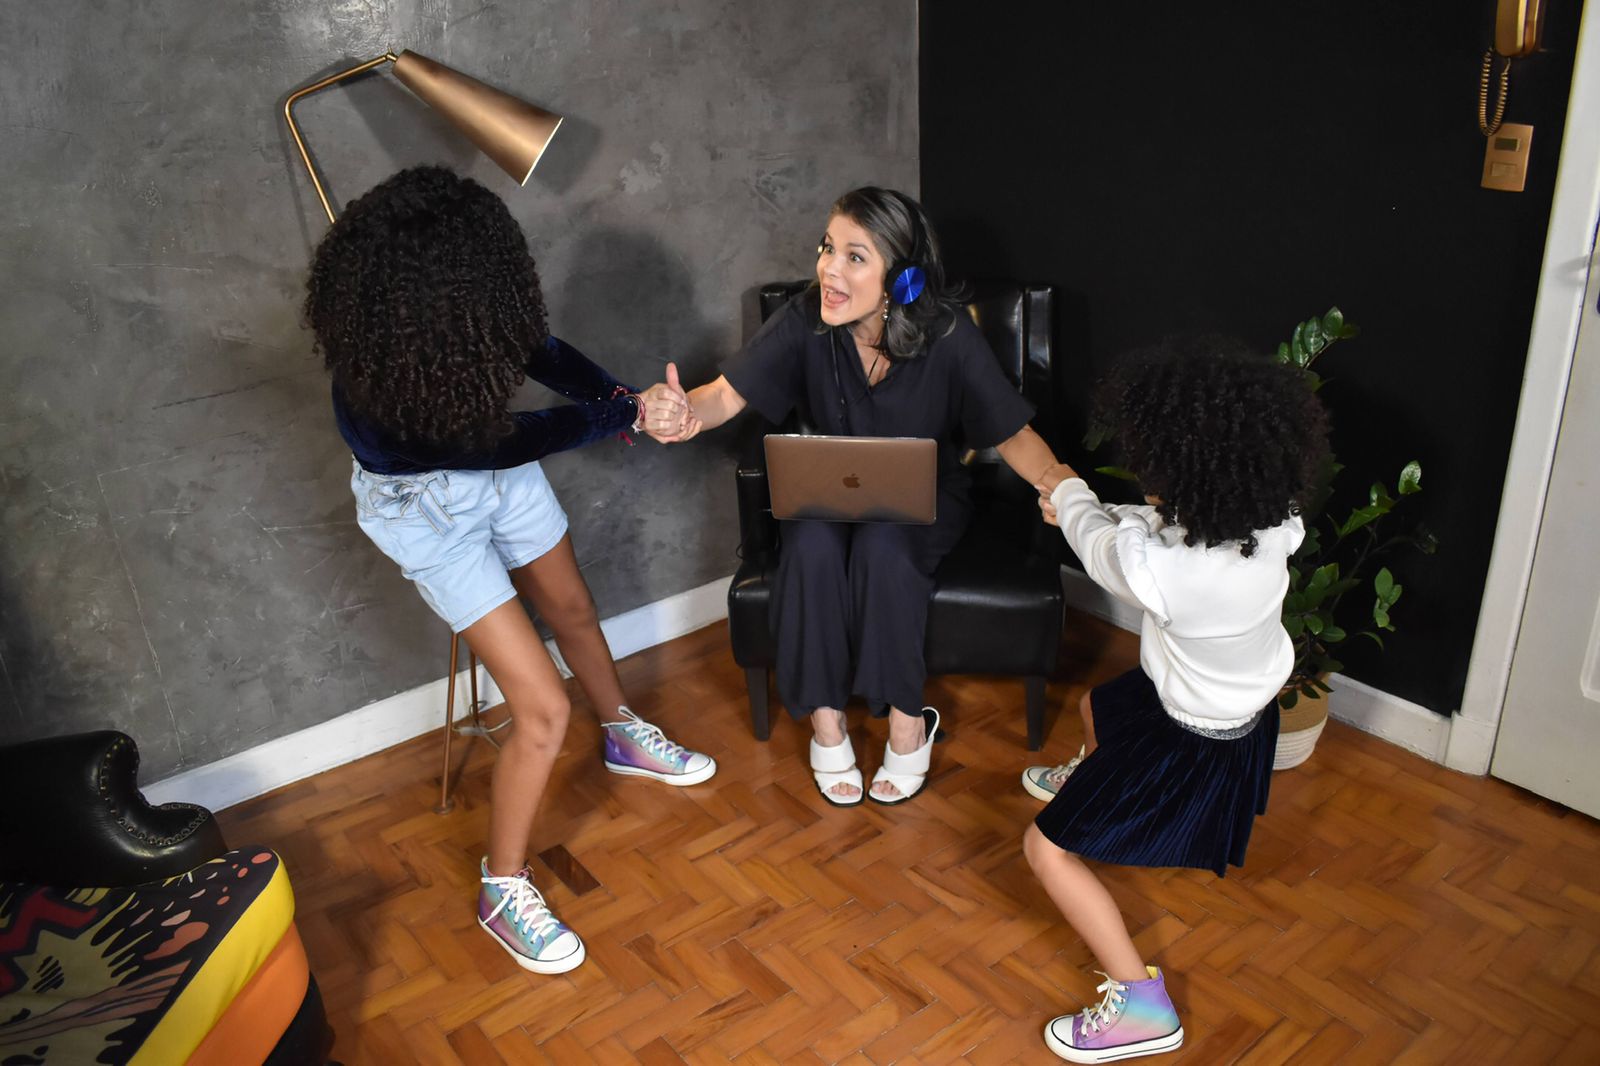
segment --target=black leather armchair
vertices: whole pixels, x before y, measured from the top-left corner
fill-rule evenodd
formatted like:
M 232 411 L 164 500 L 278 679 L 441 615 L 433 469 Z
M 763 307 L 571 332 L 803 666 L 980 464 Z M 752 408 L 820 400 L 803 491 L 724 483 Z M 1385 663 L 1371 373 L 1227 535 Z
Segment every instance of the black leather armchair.
M 925 659 L 930 674 L 987 674 L 1023 677 L 1029 750 L 1038 750 L 1043 744 L 1045 684 L 1057 661 L 1064 607 L 1060 581 L 1061 537 L 1039 519 L 1035 491 L 1014 475 L 992 450 L 968 454 L 974 475 L 975 514 L 970 528 L 936 573 L 927 625 Z M 728 593 L 730 635 L 735 661 L 745 669 L 753 731 L 759 740 L 770 737 L 769 676 L 776 654 L 769 626 L 769 605 L 781 529 L 772 516 L 761 438 L 772 431 L 806 431 L 809 418 L 801 411 L 784 427 L 775 427 L 755 417 L 736 475 L 741 534 L 741 562 Z M 1052 409 L 1053 391 L 1051 336 L 1053 289 L 996 283 L 976 285 L 968 307 L 1008 376 L 1044 416 Z M 766 285 L 760 292 L 762 317 L 766 319 L 807 283 Z
M 138 750 L 130 737 L 111 730 L 46 739 L 0 748 L 0 854 L 0 881 L 20 881 L 49 886 L 130 886 L 182 874 L 227 851 L 222 833 L 210 810 L 181 802 L 152 807 L 137 788 Z

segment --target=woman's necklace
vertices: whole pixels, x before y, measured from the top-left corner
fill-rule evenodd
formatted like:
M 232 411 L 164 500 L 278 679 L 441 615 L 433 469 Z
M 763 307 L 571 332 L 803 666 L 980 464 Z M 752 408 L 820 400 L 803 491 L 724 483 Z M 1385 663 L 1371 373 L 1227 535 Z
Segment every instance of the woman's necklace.
M 872 364 L 866 373 L 866 378 L 869 389 L 877 384 L 875 376 L 882 358 L 881 350 L 875 354 Z

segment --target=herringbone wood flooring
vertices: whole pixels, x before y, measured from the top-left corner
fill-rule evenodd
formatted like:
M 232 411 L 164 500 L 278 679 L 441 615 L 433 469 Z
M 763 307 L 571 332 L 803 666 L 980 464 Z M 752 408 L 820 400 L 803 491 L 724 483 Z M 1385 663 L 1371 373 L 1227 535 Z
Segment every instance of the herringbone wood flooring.
M 585 937 L 590 960 L 568 976 L 525 974 L 475 926 L 475 867 L 485 835 L 489 750 L 471 745 L 454 813 L 434 815 L 440 739 L 436 733 L 236 807 L 221 816 L 230 841 L 268 843 L 284 854 L 297 891 L 300 927 L 337 1031 L 336 1056 L 353 1063 L 1051 1062 L 1039 1035 L 1047 1019 L 1093 998 L 1092 960 L 1035 883 L 1020 853 L 1020 834 L 1037 807 L 1016 784 L 1027 754 L 1018 683 L 984 679 L 936 678 L 929 695 L 945 712 L 952 736 L 937 747 L 931 787 L 907 807 L 835 810 L 820 801 L 804 764 L 806 730 L 780 720 L 769 744 L 751 739 L 742 682 L 720 624 L 624 661 L 623 677 L 639 711 L 720 760 L 714 781 L 683 791 L 602 771 L 594 722 L 578 710 L 531 844 L 537 878 L 559 914 Z M 1600 825 L 1500 782 L 1460 777 L 1333 722 L 1309 764 L 1275 777 L 1270 813 L 1257 823 L 1247 867 L 1222 881 L 1204 872 L 1104 868 L 1143 952 L 1165 968 L 1188 1035 L 1184 1049 L 1159 1061 L 1199 1063 L 1600 1063 Z M 1077 696 L 1137 661 L 1134 636 L 1075 617 L 1051 698 L 1058 713 L 1044 754 L 1055 760 L 1078 748 Z M 854 729 L 857 750 L 877 765 L 884 723 Z

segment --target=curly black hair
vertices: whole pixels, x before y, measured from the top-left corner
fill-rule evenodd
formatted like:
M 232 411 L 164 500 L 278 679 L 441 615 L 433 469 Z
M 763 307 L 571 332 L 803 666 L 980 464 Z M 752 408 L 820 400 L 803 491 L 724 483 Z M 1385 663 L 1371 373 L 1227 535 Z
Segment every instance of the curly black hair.
M 304 315 L 327 366 L 351 411 L 411 442 L 466 449 L 486 448 L 510 429 L 507 401 L 523 380 L 529 360 L 544 348 L 549 332 L 539 278 L 522 230 L 501 200 L 482 185 L 440 167 L 417 167 L 397 173 L 353 202 L 318 244 L 310 271 Z
M 1251 353 L 1236 341 L 1217 337 L 1172 338 L 1124 357 L 1099 387 L 1095 421 L 1117 439 L 1124 465 L 1136 475 L 1143 492 L 1158 499 L 1157 509 L 1165 521 L 1183 527 L 1187 546 L 1238 543 L 1240 553 L 1248 558 L 1256 548 L 1254 532 L 1279 525 L 1307 501 L 1328 459 L 1326 411 L 1300 371 Z

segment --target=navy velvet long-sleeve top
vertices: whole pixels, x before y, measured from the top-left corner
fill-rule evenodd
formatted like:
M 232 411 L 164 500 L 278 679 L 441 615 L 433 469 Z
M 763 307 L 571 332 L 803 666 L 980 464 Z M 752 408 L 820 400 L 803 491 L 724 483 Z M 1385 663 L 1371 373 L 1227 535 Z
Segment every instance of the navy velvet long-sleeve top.
M 512 413 L 512 431 L 484 452 L 439 448 L 406 439 L 391 429 L 360 418 L 346 403 L 336 380 L 332 389 L 333 408 L 339 431 L 363 469 L 381 475 L 403 475 L 443 469 L 472 470 L 503 469 L 518 466 L 558 452 L 580 447 L 628 429 L 635 421 L 639 410 L 631 395 L 639 391 L 619 381 L 568 344 L 551 335 L 542 356 L 531 361 L 526 368 L 528 376 L 574 402 L 541 410 Z

